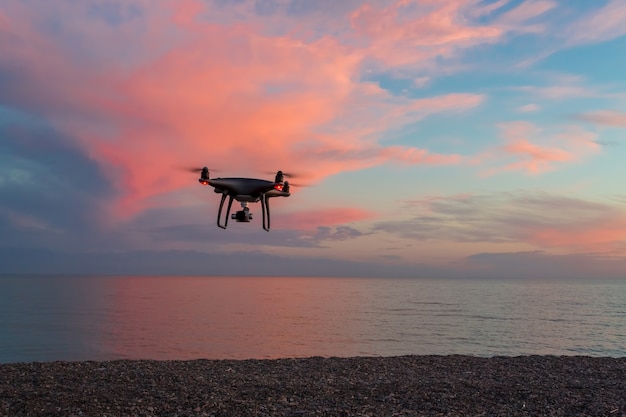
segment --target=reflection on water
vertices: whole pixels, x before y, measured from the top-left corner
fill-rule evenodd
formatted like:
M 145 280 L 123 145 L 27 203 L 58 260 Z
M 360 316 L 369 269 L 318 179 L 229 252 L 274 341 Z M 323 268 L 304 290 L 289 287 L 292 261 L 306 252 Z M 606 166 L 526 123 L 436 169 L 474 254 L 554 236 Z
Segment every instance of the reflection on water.
M 167 359 L 216 358 L 256 358 L 425 354 L 470 354 L 483 356 L 533 354 L 626 356 L 626 296 L 624 283 L 512 282 L 392 279 L 139 277 L 0 277 L 0 362 L 134 358 Z
M 321 355 L 359 355 L 357 340 L 362 332 L 359 328 L 359 306 L 367 302 L 367 291 L 351 280 L 339 280 L 283 278 L 126 278 L 111 281 L 115 292 L 113 309 L 118 315 L 107 322 L 103 331 L 106 336 L 103 340 L 104 350 L 120 357 L 144 357 L 147 350 L 153 358 L 260 358 Z

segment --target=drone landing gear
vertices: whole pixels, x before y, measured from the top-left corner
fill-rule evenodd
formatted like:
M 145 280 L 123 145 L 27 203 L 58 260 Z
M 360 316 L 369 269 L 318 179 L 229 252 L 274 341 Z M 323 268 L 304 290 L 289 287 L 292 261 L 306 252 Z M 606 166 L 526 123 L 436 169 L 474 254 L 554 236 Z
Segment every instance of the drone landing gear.
M 263 229 L 267 231 L 271 230 L 270 229 L 270 219 L 269 198 L 264 194 L 263 194 L 260 199 L 262 211 Z
M 228 223 L 229 215 L 234 197 L 231 195 L 226 194 L 222 194 L 221 200 L 218 212 L 217 221 L 217 226 L 223 229 L 226 229 Z M 229 200 L 225 217 L 224 222 L 223 226 L 220 221 L 222 216 L 221 214 L 225 200 L 229 196 Z
M 253 217 L 247 206 L 247 201 L 241 202 L 242 210 L 238 211 L 231 216 L 230 213 L 233 201 L 235 197 L 228 194 L 222 194 L 217 217 L 217 226 L 223 229 L 227 228 L 229 217 L 238 222 L 250 222 Z M 263 193 L 260 198 L 262 213 L 262 225 L 264 230 L 269 231 L 270 229 L 270 221 L 269 198 Z M 228 204 L 224 218 L 223 225 L 221 220 L 224 203 L 227 197 L 229 198 Z

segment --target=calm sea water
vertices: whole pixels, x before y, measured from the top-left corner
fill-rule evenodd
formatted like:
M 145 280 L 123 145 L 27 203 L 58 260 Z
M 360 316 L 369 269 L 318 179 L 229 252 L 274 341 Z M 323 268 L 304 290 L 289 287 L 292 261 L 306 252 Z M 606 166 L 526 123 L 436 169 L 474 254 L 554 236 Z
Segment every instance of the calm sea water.
M 233 358 L 237 359 L 322 356 L 390 356 L 410 354 L 467 354 L 481 356 L 542 354 L 608 356 L 626 356 L 626 282 L 517 282 L 403 279 L 178 277 L 0 277 L 0 363 L 66 360 Z

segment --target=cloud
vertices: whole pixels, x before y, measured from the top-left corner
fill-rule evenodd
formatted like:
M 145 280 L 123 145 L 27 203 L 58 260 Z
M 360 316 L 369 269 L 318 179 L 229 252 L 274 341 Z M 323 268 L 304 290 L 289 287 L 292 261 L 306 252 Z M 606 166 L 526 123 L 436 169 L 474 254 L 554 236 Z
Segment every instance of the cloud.
M 491 278 L 500 280 L 513 279 L 597 279 L 610 278 L 621 279 L 626 265 L 626 258 L 591 254 L 553 255 L 540 251 L 500 253 L 480 253 L 472 255 L 451 265 L 444 266 L 415 263 L 407 264 L 396 258 L 382 255 L 392 262 L 362 262 L 319 257 L 303 257 L 274 255 L 252 250 L 233 253 L 218 252 L 208 253 L 195 250 L 183 251 L 140 251 L 93 253 L 68 253 L 60 251 L 4 247 L 0 254 L 0 267 L 3 274 L 71 274 L 134 275 L 157 276 L 163 275 L 192 276 L 287 276 L 380 277 L 437 278 Z
M 519 93 L 527 93 L 533 102 L 540 100 L 543 102 L 548 101 L 560 102 L 566 100 L 605 99 L 611 100 L 624 98 L 624 94 L 616 90 L 615 86 L 604 84 L 590 84 L 586 78 L 577 74 L 563 73 L 556 72 L 556 73 L 547 72 L 542 74 L 542 81 L 531 85 L 527 85 L 510 87 L 509 90 Z
M 623 279 L 623 271 L 626 266 L 626 257 L 611 257 L 595 254 L 583 254 L 555 255 L 540 251 L 532 251 L 530 252 L 482 253 L 472 255 L 467 258 L 465 264 L 470 274 L 480 278 L 537 280 L 558 279 L 581 279 L 585 280 L 616 279 Z
M 358 78 L 367 59 L 381 59 L 388 67 L 419 64 L 443 52 L 488 41 L 500 35 L 496 29 L 463 24 L 460 3 L 420 5 L 392 3 L 390 11 L 363 6 L 352 12 L 354 28 L 346 27 L 332 35 L 305 37 L 290 34 L 299 23 L 293 16 L 306 14 L 308 24 L 321 17 L 304 9 L 295 10 L 278 3 L 267 21 L 245 2 L 238 6 L 207 2 L 161 3 L 159 7 L 142 3 L 111 3 L 104 14 L 83 3 L 62 2 L 36 9 L 11 0 L 2 7 L 14 16 L 10 28 L 13 41 L 3 43 L 0 64 L 0 88 L 4 90 L 3 103 L 44 118 L 75 142 L 102 166 L 109 181 L 118 183 L 121 193 L 110 200 L 118 217 L 129 217 L 159 203 L 158 196 L 178 191 L 193 180 L 169 169 L 180 164 L 213 165 L 217 162 L 248 176 L 267 170 L 297 168 L 310 174 L 313 181 L 347 170 L 354 170 L 394 161 L 410 164 L 456 164 L 459 156 L 437 154 L 415 147 L 388 147 L 378 142 L 386 130 L 399 129 L 435 113 L 461 111 L 480 105 L 482 95 L 454 94 L 415 99 L 394 95 Z M 372 22 L 380 17 L 394 30 L 378 32 Z M 269 24 L 281 19 L 283 30 L 270 30 Z M 212 20 L 212 13 L 220 14 L 228 24 Z M 242 18 L 252 12 L 252 21 Z M 320 160 L 319 155 L 333 155 Z
M 626 238 L 626 210 L 622 205 L 605 203 L 543 193 L 524 192 L 477 195 L 463 195 L 427 198 L 406 202 L 415 215 L 407 220 L 378 222 L 373 230 L 394 234 L 403 238 L 421 241 L 436 240 L 454 242 L 476 242 L 525 244 L 542 249 L 555 249 L 576 252 L 592 251 L 623 252 L 623 242 Z
M 573 83 L 565 83 L 560 85 L 540 86 L 531 86 L 517 87 L 512 90 L 527 92 L 537 97 L 550 100 L 562 100 L 586 98 L 597 98 L 608 97 L 609 94 L 604 93 L 595 88 Z
M 529 0 L 521 3 L 516 7 L 502 14 L 497 20 L 498 24 L 510 30 L 531 33 L 539 33 L 545 31 L 546 25 L 537 22 L 537 18 L 556 8 L 558 5 L 555 1 L 533 0 Z
M 487 16 L 491 14 L 505 6 L 511 0 L 500 0 L 490 3 L 478 3 L 475 9 L 470 10 L 469 13 L 472 17 L 480 17 Z
M 314 257 L 310 258 L 271 255 L 260 251 L 248 250 L 234 253 L 220 252 L 208 253 L 196 250 L 140 251 L 89 253 L 70 253 L 59 251 L 36 249 L 3 248 L 0 254 L 0 263 L 3 273 L 38 274 L 54 273 L 63 274 L 147 275 L 179 275 L 224 276 L 361 276 L 393 276 L 393 272 L 385 274 L 382 267 L 373 263 L 356 262 Z M 401 268 L 396 268 L 396 274 L 403 272 Z M 31 259 L 38 259 L 34 264 Z
M 519 5 L 509 11 L 498 2 L 494 3 L 496 9 L 507 10 L 494 19 L 494 25 L 501 28 L 504 33 L 534 34 L 540 39 L 533 50 L 534 56 L 523 58 L 517 67 L 525 68 L 551 55 L 560 50 L 577 46 L 603 42 L 617 39 L 626 34 L 626 8 L 621 0 L 610 0 L 602 2 L 590 2 L 570 7 L 569 3 L 565 2 L 537 0 L 529 0 L 515 3 Z M 546 94 L 563 97 L 587 92 L 573 89 L 549 88 L 543 90 Z M 507 2 L 509 6 L 514 2 Z
M 324 238 L 312 238 L 312 232 L 284 229 L 280 218 L 273 218 L 271 234 L 261 230 L 259 221 L 254 220 L 249 224 L 238 224 L 233 221 L 229 222 L 227 231 L 217 228 L 213 219 L 209 222 L 182 224 L 178 223 L 162 226 L 154 226 L 138 229 L 136 233 L 143 236 L 152 243 L 141 246 L 147 249 L 156 250 L 163 250 L 167 248 L 178 248 L 182 250 L 198 250 L 223 251 L 229 248 L 244 248 L 248 250 L 255 248 L 285 247 L 292 248 L 319 248 Z
M 199 248 L 212 248 L 212 250 L 223 250 L 229 247 L 237 247 L 246 249 L 261 248 L 265 249 L 272 248 L 326 248 L 329 242 L 340 242 L 355 239 L 368 234 L 350 226 L 320 226 L 309 228 L 305 225 L 304 230 L 284 229 L 281 222 L 278 218 L 270 234 L 260 230 L 259 224 L 240 225 L 229 224 L 228 233 L 216 228 L 211 224 L 183 224 L 167 226 L 154 227 L 141 232 L 156 243 L 153 250 L 162 250 L 166 247 L 175 247 L 180 246 L 182 250 L 191 250 Z
M 147 250 L 162 250 L 174 248 L 181 250 L 198 250 L 221 251 L 229 247 L 234 250 L 250 250 L 254 248 L 324 248 L 328 242 L 350 240 L 367 234 L 353 227 L 351 223 L 373 218 L 376 213 L 354 208 L 333 208 L 303 211 L 287 212 L 289 204 L 277 204 L 272 206 L 271 233 L 262 231 L 260 205 L 253 204 L 249 207 L 254 216 L 250 223 L 240 223 L 230 220 L 226 231 L 216 227 L 217 199 L 210 202 L 196 203 L 173 211 L 169 209 L 151 209 L 122 224 L 120 228 L 126 229 L 126 245 L 130 242 Z
M 577 21 L 572 24 L 564 31 L 564 35 L 570 44 L 586 44 L 611 40 L 626 35 L 626 4 L 620 0 L 610 0 L 602 7 L 587 13 Z
M 521 113 L 530 113 L 538 111 L 541 109 L 538 105 L 531 103 L 524 105 L 517 108 L 517 111 Z
M 64 244 L 79 245 L 80 238 L 98 230 L 101 225 L 100 218 L 107 213 L 102 209 L 104 200 L 115 197 L 115 188 L 108 183 L 98 163 L 75 146 L 70 138 L 47 126 L 38 124 L 27 118 L 19 122 L 20 113 L 12 113 L 13 122 L 0 122 L 0 167 L 0 244 L 29 244 L 36 242 L 55 245 Z
M 495 26 L 467 24 L 464 16 L 468 3 L 461 1 L 433 2 L 420 3 L 415 1 L 399 1 L 386 7 L 377 7 L 366 3 L 351 13 L 351 23 L 356 34 L 366 43 L 368 56 L 388 66 L 423 65 L 425 60 L 440 56 L 449 56 L 459 49 L 495 41 L 502 37 L 503 31 Z
M 602 110 L 593 112 L 583 113 L 576 116 L 577 119 L 585 121 L 602 126 L 615 127 L 622 128 L 626 128 L 626 112 L 615 111 L 611 110 Z
M 412 85 L 415 87 L 419 88 L 423 88 L 427 86 L 431 81 L 431 77 L 427 76 L 422 76 L 416 78 L 412 80 Z
M 376 214 L 372 212 L 357 208 L 328 208 L 305 211 L 301 211 L 290 213 L 283 213 L 280 215 L 281 227 L 292 229 L 303 230 L 322 227 L 338 225 L 365 220 L 373 218 Z
M 363 232 L 353 227 L 344 225 L 334 227 L 322 226 L 318 226 L 313 230 L 304 230 L 296 237 L 288 240 L 289 246 L 296 247 L 304 247 L 327 248 L 329 243 L 336 242 L 341 242 L 356 239 L 371 234 L 368 232 Z
M 582 129 L 576 126 L 568 126 L 558 133 L 544 131 L 530 122 L 517 121 L 513 122 L 501 123 L 499 126 L 505 145 L 485 153 L 478 158 L 487 161 L 494 159 L 499 161 L 508 159 L 511 161 L 503 166 L 486 170 L 483 174 L 490 175 L 506 171 L 521 171 L 531 174 L 539 174 L 555 169 L 558 164 L 574 162 L 585 158 L 599 151 L 600 146 L 596 141 L 596 134 Z
M 319 240 L 336 241 L 341 241 L 353 239 L 364 235 L 364 233 L 352 227 L 346 226 L 340 226 L 334 229 L 327 227 L 318 227 L 318 234 L 315 238 Z

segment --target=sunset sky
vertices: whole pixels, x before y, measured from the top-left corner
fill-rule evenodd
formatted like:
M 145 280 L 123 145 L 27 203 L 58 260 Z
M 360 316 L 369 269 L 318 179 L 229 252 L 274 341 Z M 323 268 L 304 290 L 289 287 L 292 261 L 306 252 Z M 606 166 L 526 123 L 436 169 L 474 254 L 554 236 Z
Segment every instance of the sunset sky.
M 0 0 L 0 273 L 32 273 L 369 276 L 535 278 L 569 277 L 586 279 L 626 276 L 626 2 L 622 0 L 341 0 L 113 0 L 71 1 Z M 219 197 L 183 167 L 211 167 L 213 177 L 255 177 L 271 180 L 276 169 L 298 174 L 291 197 L 272 199 L 272 232 L 262 231 L 260 205 L 251 205 L 255 218 L 250 224 L 231 222 L 227 231 L 215 227 Z

